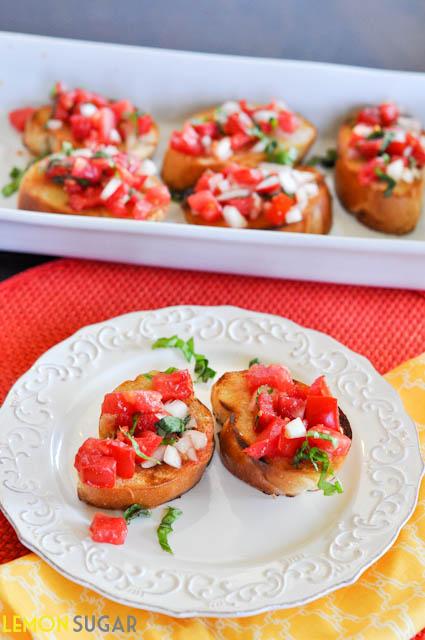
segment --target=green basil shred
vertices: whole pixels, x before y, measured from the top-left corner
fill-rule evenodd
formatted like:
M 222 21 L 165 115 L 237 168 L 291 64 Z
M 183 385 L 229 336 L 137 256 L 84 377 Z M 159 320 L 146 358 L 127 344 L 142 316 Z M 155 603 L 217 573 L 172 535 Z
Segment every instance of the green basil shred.
M 205 382 L 215 377 L 216 371 L 209 367 L 209 362 L 205 355 L 195 353 L 194 340 L 192 336 L 187 342 L 175 335 L 168 338 L 162 337 L 156 340 L 152 346 L 152 349 L 167 348 L 175 348 L 180 350 L 187 362 L 195 361 L 194 371 L 197 376 L 197 382 L 201 381 Z
M 139 504 L 135 503 L 128 507 L 124 512 L 123 516 L 127 524 L 132 520 L 139 517 L 151 517 L 151 510 L 147 509 Z
M 157 530 L 157 535 L 159 543 L 163 550 L 171 554 L 174 554 L 169 544 L 168 539 L 169 534 L 173 531 L 172 525 L 183 513 L 180 509 L 172 507 L 168 507 L 166 512 L 162 519 L 160 524 Z
M 131 433 L 120 427 L 120 432 L 128 439 L 129 439 L 135 451 L 137 456 L 147 461 L 155 462 L 155 464 L 160 464 L 160 461 L 152 457 L 148 456 L 141 451 L 139 446 L 136 440 Z
M 174 433 L 179 434 L 183 433 L 190 419 L 189 415 L 183 419 L 173 416 L 166 416 L 160 419 L 155 425 L 156 430 L 159 435 L 164 437 Z
M 327 453 L 317 447 L 311 447 L 306 439 L 296 454 L 293 459 L 293 465 L 298 466 L 305 461 L 309 461 L 316 471 L 320 471 L 320 475 L 317 487 L 324 492 L 324 496 L 331 496 L 337 493 L 342 493 L 343 489 L 341 484 L 335 476 Z
M 314 166 L 319 165 L 325 168 L 334 168 L 337 158 L 337 153 L 336 149 L 332 148 L 328 148 L 324 155 L 316 155 L 311 157 L 305 164 L 309 166 Z
M 251 359 L 249 362 L 249 367 L 250 369 L 253 365 L 260 364 L 260 361 L 258 357 Z

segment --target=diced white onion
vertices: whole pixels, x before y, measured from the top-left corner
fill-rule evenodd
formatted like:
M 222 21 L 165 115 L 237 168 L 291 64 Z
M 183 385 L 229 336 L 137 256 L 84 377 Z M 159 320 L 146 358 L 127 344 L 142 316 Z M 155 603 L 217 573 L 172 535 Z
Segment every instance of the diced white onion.
M 165 409 L 167 410 L 170 415 L 178 418 L 183 419 L 188 415 L 188 408 L 186 404 L 180 400 L 174 400 L 164 404 Z
M 61 128 L 62 128 L 63 123 L 62 120 L 58 119 L 49 119 L 46 123 L 46 128 L 50 130 L 57 130 Z
M 163 462 L 177 469 L 181 467 L 181 458 L 179 453 L 175 446 L 167 445 L 165 450 Z
M 406 131 L 411 131 L 416 133 L 420 133 L 422 129 L 421 122 L 417 119 L 405 116 L 399 116 L 396 124 Z
M 272 110 L 260 110 L 255 112 L 254 111 L 253 118 L 256 122 L 267 122 L 271 119 L 273 118 L 277 118 L 277 112 Z
M 285 427 L 285 436 L 290 439 L 295 438 L 302 437 L 306 435 L 306 427 L 300 417 L 290 421 Z
M 152 468 L 158 465 L 156 461 L 162 462 L 164 458 L 166 447 L 165 445 L 160 445 L 151 456 L 154 460 L 145 460 L 141 462 L 140 466 L 145 469 Z
M 318 195 L 319 191 L 319 187 L 314 183 L 306 183 L 306 184 L 300 187 L 298 187 L 297 194 L 297 199 L 299 198 L 300 200 L 305 199 L 309 199 Z
M 196 430 L 188 430 L 185 432 L 185 436 L 189 436 L 193 444 L 193 447 L 197 450 L 205 448 L 207 444 L 208 440 L 206 434 L 200 431 Z
M 225 160 L 232 156 L 232 152 L 231 141 L 230 137 L 224 137 L 216 144 L 215 151 L 216 156 L 221 160 Z
M 188 449 L 187 454 L 186 454 L 189 459 L 196 462 L 198 459 L 198 457 L 196 451 L 193 447 L 192 447 Z
M 231 185 L 228 179 L 222 179 L 216 184 L 216 188 L 219 189 L 221 193 L 224 193 L 231 190 Z
M 221 194 L 216 198 L 219 202 L 228 200 L 236 198 L 241 198 L 246 197 L 250 195 L 250 190 L 241 188 L 239 189 L 234 189 Z
M 94 115 L 98 110 L 96 106 L 94 104 L 90 103 L 85 103 L 80 105 L 80 112 L 83 116 L 88 117 L 90 117 Z
M 280 187 L 280 183 L 279 178 L 277 175 L 271 175 L 263 180 L 255 187 L 256 191 L 261 191 L 265 189 L 267 190 L 268 189 L 272 187 L 276 187 L 276 188 Z
M 252 152 L 256 153 L 260 153 L 264 151 L 267 145 L 267 142 L 264 140 L 259 140 L 251 149 Z
M 109 137 L 112 142 L 120 143 L 122 140 L 121 136 L 117 129 L 116 130 L 115 128 L 111 130 L 110 133 Z
M 284 191 L 288 194 L 293 195 L 297 190 L 297 184 L 291 171 L 287 171 L 281 170 L 279 173 L 279 177 L 280 183 Z
M 113 145 L 106 145 L 100 149 L 102 151 L 108 155 L 112 156 L 117 154 L 119 151 L 117 147 Z
M 101 200 L 106 200 L 115 193 L 116 190 L 121 186 L 122 182 L 119 178 L 113 177 L 108 182 L 105 186 L 100 195 Z
M 303 216 L 302 217 L 302 212 L 299 207 L 295 204 L 286 214 L 286 216 L 285 220 L 287 224 L 291 224 L 294 223 L 299 222 L 302 220 Z
M 77 148 L 79 149 L 74 149 L 71 153 L 72 156 L 80 156 L 88 158 L 92 158 L 93 156 L 93 152 L 91 149 L 87 148 Z
M 227 115 L 231 115 L 240 111 L 240 107 L 238 103 L 235 101 L 228 101 L 226 102 L 220 106 L 220 111 L 224 112 Z
M 152 160 L 148 159 L 145 159 L 141 164 L 141 171 L 143 175 L 156 175 L 157 173 L 157 168 L 155 164 Z
M 201 142 L 204 148 L 209 148 L 212 142 L 212 140 L 211 136 L 207 135 L 205 135 L 201 138 Z
M 397 130 L 392 133 L 394 134 L 392 140 L 394 141 L 401 142 L 405 142 L 406 138 L 406 134 L 404 130 Z
M 178 440 L 177 441 L 174 445 L 181 454 L 186 454 L 189 449 L 193 447 L 193 444 L 191 438 L 185 434 Z
M 370 134 L 374 132 L 374 127 L 366 124 L 364 123 L 357 123 L 353 128 L 353 132 L 357 135 L 361 137 L 367 138 Z
M 413 183 L 413 182 L 415 178 L 414 174 L 412 170 L 408 168 L 404 168 L 403 172 L 402 173 L 401 179 L 405 182 L 409 184 Z
M 240 212 L 236 207 L 227 205 L 223 207 L 223 211 L 222 214 L 225 220 L 230 227 L 235 228 L 243 228 L 247 227 L 248 223 L 246 219 Z
M 191 415 L 190 419 L 187 424 L 186 427 L 187 430 L 196 429 L 197 427 L 197 422 L 193 415 L 192 417 Z
M 403 160 L 399 158 L 399 159 L 393 161 L 387 165 L 386 170 L 387 175 L 396 181 L 400 180 L 402 177 L 404 169 L 404 165 Z
M 139 465 L 144 469 L 148 469 L 157 466 L 157 462 L 156 461 L 146 460 Z

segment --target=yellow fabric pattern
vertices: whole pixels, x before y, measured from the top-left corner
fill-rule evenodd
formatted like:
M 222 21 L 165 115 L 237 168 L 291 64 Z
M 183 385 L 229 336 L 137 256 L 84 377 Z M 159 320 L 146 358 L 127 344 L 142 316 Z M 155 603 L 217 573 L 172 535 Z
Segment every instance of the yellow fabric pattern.
M 415 513 L 401 532 L 394 546 L 353 585 L 339 590 L 304 607 L 268 613 L 241 619 L 210 619 L 204 618 L 179 620 L 162 615 L 129 608 L 109 601 L 90 590 L 74 584 L 61 576 L 35 555 L 31 554 L 0 567 L 0 626 L 2 639 L 11 640 L 36 638 L 40 640 L 78 638 L 82 640 L 97 638 L 105 640 L 119 639 L 168 640 L 315 640 L 409 640 L 425 626 L 425 484 L 423 483 Z M 386 378 L 399 392 L 408 411 L 417 424 L 423 450 L 425 446 L 425 354 L 388 373 Z M 89 625 L 92 616 L 109 615 L 110 631 L 75 631 L 73 619 L 75 615 L 88 616 Z M 129 615 L 135 616 L 137 633 L 117 630 L 111 631 L 115 618 L 119 615 L 125 627 Z M 23 618 L 39 622 L 39 628 L 25 631 L 18 630 Z M 59 626 L 62 619 L 62 626 L 68 621 L 68 629 Z M 54 623 L 58 630 L 49 630 Z M 54 616 L 56 620 L 46 618 L 42 616 Z M 13 632 L 13 618 L 15 614 L 15 628 Z

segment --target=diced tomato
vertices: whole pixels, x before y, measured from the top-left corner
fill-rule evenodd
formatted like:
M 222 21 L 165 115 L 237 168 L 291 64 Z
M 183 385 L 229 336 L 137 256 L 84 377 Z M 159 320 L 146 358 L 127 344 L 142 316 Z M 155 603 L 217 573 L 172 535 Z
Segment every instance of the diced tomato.
M 275 406 L 277 414 L 281 417 L 285 418 L 294 419 L 298 417 L 302 418 L 304 414 L 306 404 L 306 400 L 298 397 L 292 397 L 286 393 L 280 392 L 276 395 L 275 402 Z
M 382 143 L 382 138 L 372 139 L 371 140 L 360 138 L 356 143 L 355 147 L 359 154 L 366 158 L 372 158 L 376 157 L 379 153 L 381 149 Z
M 320 424 L 340 432 L 339 416 L 337 399 L 332 397 L 318 396 L 314 396 L 308 395 L 307 400 L 304 417 L 306 420 L 309 428 L 312 428 L 319 424 Z
M 379 158 L 373 158 L 364 164 L 361 168 L 359 172 L 358 177 L 359 183 L 363 186 L 368 186 L 377 180 L 376 169 L 382 164 L 379 160 Z
M 195 130 L 201 137 L 205 136 L 209 136 L 213 139 L 219 137 L 219 129 L 217 124 L 213 121 L 208 121 L 200 123 L 192 123 L 192 126 Z
M 101 414 L 111 414 L 117 416 L 116 420 L 117 426 L 132 426 L 132 422 L 134 413 L 150 413 L 162 410 L 161 394 L 156 391 L 151 390 L 141 391 L 137 391 L 117 392 L 106 394 L 102 405 Z
M 164 185 L 158 185 L 147 190 L 145 194 L 145 199 L 149 202 L 155 207 L 162 207 L 168 205 L 171 199 L 171 197 L 168 188 Z
M 127 479 L 132 478 L 135 472 L 135 459 L 136 457 L 134 448 L 125 442 L 121 442 L 118 440 L 112 440 L 109 445 L 110 450 L 110 454 L 116 461 L 116 472 L 119 477 Z
M 278 125 L 281 130 L 287 133 L 292 133 L 298 128 L 299 124 L 298 118 L 294 113 L 287 111 L 281 111 L 278 115 Z
M 82 482 L 94 487 L 103 488 L 110 488 L 114 487 L 116 479 L 116 474 L 117 462 L 113 457 L 96 455 L 92 457 L 84 459 L 81 464 L 80 477 Z
M 161 410 L 163 407 L 161 399 L 161 394 L 156 390 L 134 390 L 121 392 L 125 401 L 129 403 L 133 408 L 134 412 L 146 413 Z
M 303 383 L 298 381 L 294 381 L 294 388 L 291 392 L 291 396 L 297 398 L 306 399 L 308 392 L 309 386 Z
M 100 181 L 102 174 L 102 169 L 96 164 L 92 162 L 87 158 L 80 156 L 76 156 L 74 160 L 71 172 L 72 177 L 87 180 L 94 183 Z
M 407 146 L 407 142 L 397 141 L 398 140 L 393 140 L 388 146 L 385 151 L 391 156 L 402 156 L 404 151 L 405 150 Z
M 9 120 L 11 124 L 14 128 L 20 132 L 24 131 L 26 124 L 29 119 L 35 111 L 35 109 L 30 107 L 26 107 L 28 108 L 23 108 L 14 110 L 9 113 Z
M 145 431 L 139 436 L 135 438 L 139 446 L 141 452 L 150 457 L 154 453 L 161 443 L 163 438 L 154 432 L 152 431 Z M 141 462 L 141 457 L 137 456 L 137 461 Z
M 110 210 L 115 216 L 124 217 L 128 214 L 127 206 L 129 186 L 124 183 L 122 183 L 115 191 L 111 196 L 104 201 L 106 208 Z
M 101 107 L 91 119 L 97 124 L 99 135 L 99 141 L 106 144 L 110 143 L 110 138 L 111 132 L 115 127 L 115 116 L 112 110 L 108 107 Z
M 127 523 L 123 517 L 115 517 L 100 513 L 96 513 L 89 528 L 91 539 L 96 542 L 115 544 L 116 545 L 120 545 L 124 543 L 128 532 Z
M 101 189 L 97 187 L 89 187 L 78 193 L 70 193 L 69 198 L 69 204 L 71 208 L 75 211 L 79 211 L 92 208 L 99 206 L 103 204 L 103 202 L 100 197 Z
M 133 104 L 128 100 L 124 99 L 110 103 L 110 109 L 114 112 L 117 123 L 118 122 L 123 119 L 127 119 L 129 115 L 133 113 L 135 109 Z
M 188 370 L 179 370 L 169 374 L 163 373 L 159 373 L 154 376 L 152 380 L 152 387 L 161 394 L 163 402 L 167 402 L 169 400 L 179 399 L 183 400 L 192 396 L 194 394 L 192 380 Z
M 357 123 L 363 123 L 371 125 L 380 125 L 380 115 L 378 107 L 366 107 L 359 112 L 357 116 Z
M 152 117 L 148 114 L 144 114 L 144 115 L 139 116 L 137 120 L 138 133 L 141 137 L 142 136 L 148 133 L 151 129 L 153 125 L 153 121 Z
M 285 224 L 286 218 L 287 213 L 295 203 L 295 199 L 293 197 L 289 196 L 284 193 L 281 193 L 271 199 L 270 206 L 264 208 L 264 212 L 266 217 L 268 221 L 272 223 L 273 225 L 278 226 Z
M 244 167 L 236 164 L 231 164 L 222 172 L 226 175 L 230 175 L 237 184 L 238 186 L 245 187 L 254 187 L 260 182 L 264 179 L 263 173 L 259 169 L 253 168 Z
M 395 123 L 399 116 L 399 110 L 397 106 L 393 103 L 382 103 L 379 107 L 379 111 L 381 123 L 384 126 L 389 126 Z
M 80 114 L 74 114 L 70 116 L 70 120 L 71 130 L 73 135 L 77 141 L 81 141 L 86 139 L 89 135 L 92 129 L 92 125 L 90 119 Z
M 248 134 L 244 133 L 237 133 L 231 136 L 231 146 L 233 151 L 238 151 L 251 144 L 254 138 Z
M 233 113 L 228 117 L 226 122 L 224 125 L 224 130 L 226 134 L 230 136 L 241 133 L 246 135 L 249 124 L 245 122 L 246 116 L 241 117 L 240 113 Z
M 246 376 L 249 390 L 253 391 L 264 385 L 270 386 L 271 388 L 288 392 L 293 388 L 293 383 L 292 378 L 288 369 L 280 365 L 269 365 L 255 364 L 248 369 Z
M 417 143 L 414 147 L 412 154 L 417 163 L 418 167 L 423 167 L 425 164 L 425 148 L 421 145 L 419 141 L 417 141 Z
M 143 220 L 147 218 L 153 209 L 153 205 L 144 198 L 139 198 L 135 203 L 133 207 L 132 214 L 135 219 Z
M 223 204 L 234 207 L 244 216 L 249 218 L 254 209 L 254 202 L 253 197 L 250 196 L 242 198 L 237 198 L 226 200 Z
M 278 443 L 277 454 L 283 457 L 293 458 L 294 456 L 305 440 L 305 437 L 291 438 L 287 438 L 285 434 L 285 429 L 282 429 L 279 439 Z
M 207 221 L 214 221 L 218 219 L 222 216 L 222 207 L 210 191 L 204 190 L 206 191 L 198 191 L 188 197 L 187 201 L 191 209 Z
M 168 415 L 166 411 L 160 412 L 142 413 L 138 416 L 135 431 L 136 436 L 140 434 L 145 431 L 155 431 L 155 426 L 159 419 L 159 415 L 160 416 Z
M 308 441 L 311 447 L 315 446 L 333 456 L 343 456 L 347 454 L 351 444 L 351 439 L 339 432 L 337 432 L 333 429 L 328 428 L 323 425 L 318 425 L 307 432 Z M 318 432 L 330 436 L 336 440 L 336 447 L 331 441 L 321 438 L 308 437 L 313 432 Z
M 198 180 L 195 186 L 195 192 L 206 191 L 210 191 L 210 178 L 214 175 L 216 175 L 210 170 L 206 170 L 201 176 Z
M 197 156 L 203 154 L 204 150 L 200 137 L 194 128 L 190 124 L 186 124 L 181 131 L 173 131 L 171 135 L 170 144 L 171 148 L 184 154 Z
M 244 453 L 255 459 L 258 459 L 267 456 L 272 457 L 276 455 L 277 451 L 280 434 L 286 423 L 283 419 L 276 417 L 270 422 L 260 434 L 256 442 L 244 449 Z
M 258 409 L 256 423 L 256 430 L 260 431 L 266 427 L 270 422 L 272 420 L 276 417 L 276 413 L 274 409 L 273 395 L 265 391 L 264 391 L 257 395 L 256 404 Z
M 82 468 L 82 466 L 92 459 L 98 457 L 109 455 L 109 441 L 105 439 L 91 438 L 87 438 L 80 447 L 75 457 L 74 466 L 79 473 Z
M 308 395 L 322 396 L 326 396 L 331 397 L 332 395 L 328 386 L 326 380 L 325 376 L 321 376 L 314 380 L 314 381 L 308 389 L 307 394 Z

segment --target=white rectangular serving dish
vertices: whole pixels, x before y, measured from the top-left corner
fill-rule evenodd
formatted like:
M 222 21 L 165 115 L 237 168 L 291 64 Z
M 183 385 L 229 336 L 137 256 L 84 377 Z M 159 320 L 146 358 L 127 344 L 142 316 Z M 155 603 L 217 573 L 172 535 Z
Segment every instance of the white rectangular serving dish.
M 352 107 L 393 98 L 425 122 L 425 74 L 376 70 L 327 64 L 194 53 L 85 42 L 0 32 L 0 56 L 5 62 L 0 73 L 0 185 L 7 182 L 9 169 L 15 164 L 24 165 L 26 160 L 19 137 L 8 124 L 7 113 L 11 109 L 34 104 L 42 104 L 55 81 L 61 79 L 71 86 L 83 86 L 113 97 L 128 97 L 137 105 L 153 113 L 160 123 L 161 143 L 155 159 L 159 165 L 171 129 L 190 113 L 231 98 L 266 102 L 273 97 L 282 97 L 294 109 L 313 121 L 319 129 L 319 140 L 312 153 L 334 146 L 337 126 Z M 16 211 L 16 198 L 0 198 L 0 249 L 124 262 L 130 263 L 286 278 L 425 289 L 425 215 L 413 233 L 401 238 L 388 236 L 369 230 L 344 211 L 334 197 L 334 224 L 329 237 L 250 230 L 222 229 L 184 224 L 179 207 L 174 204 L 168 222 L 157 223 Z

